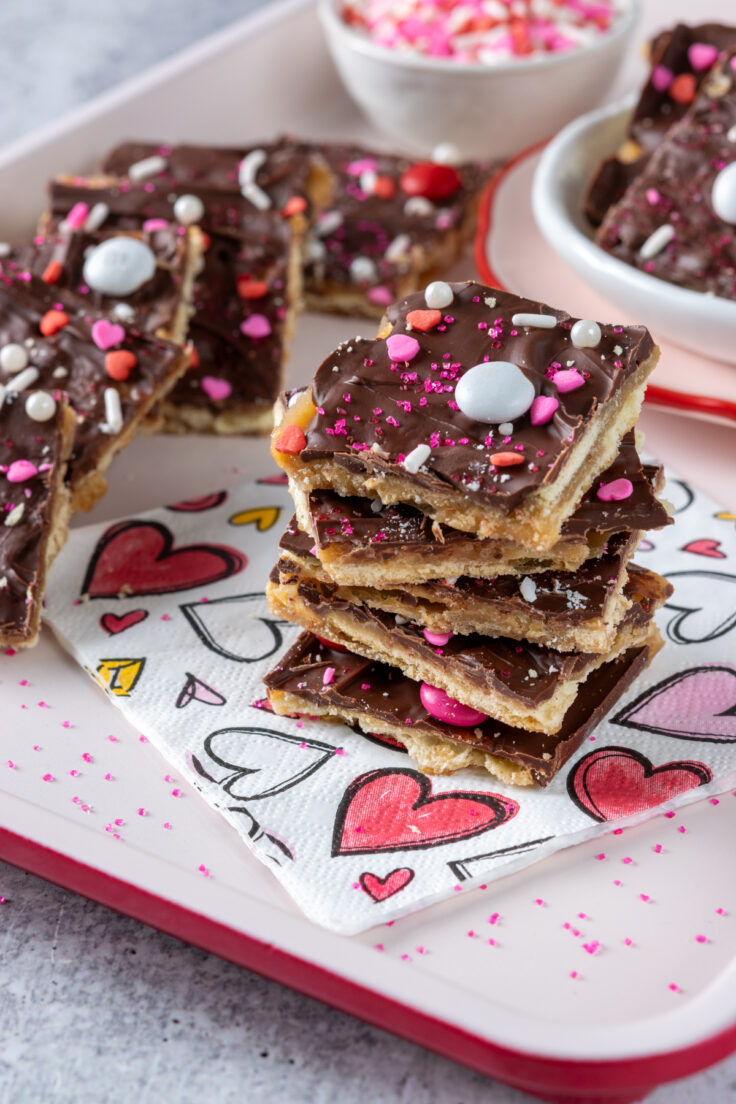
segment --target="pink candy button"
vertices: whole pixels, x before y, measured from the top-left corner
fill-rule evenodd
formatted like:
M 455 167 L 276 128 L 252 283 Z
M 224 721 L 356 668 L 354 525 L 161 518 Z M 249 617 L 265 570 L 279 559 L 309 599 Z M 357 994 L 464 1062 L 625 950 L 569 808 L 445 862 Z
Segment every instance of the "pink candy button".
M 598 499 L 602 501 L 619 501 L 628 498 L 633 492 L 633 483 L 628 479 L 624 478 L 620 478 L 608 483 L 601 483 L 596 493 Z
M 266 316 L 258 313 L 254 313 L 241 323 L 240 328 L 241 332 L 252 339 L 257 339 L 266 337 L 271 334 L 272 330 L 271 324 Z
M 30 460 L 20 459 L 11 463 L 7 471 L 7 478 L 9 482 L 17 483 L 25 481 L 38 474 L 36 466 Z
M 577 389 L 584 385 L 585 381 L 583 376 L 575 368 L 555 372 L 552 381 L 559 393 L 566 393 Z
M 467 706 L 448 696 L 443 690 L 426 683 L 422 683 L 420 689 L 420 699 L 426 711 L 442 722 L 463 727 L 470 727 L 483 722 L 488 719 L 486 714 Z
M 442 646 L 448 643 L 453 636 L 453 632 L 440 633 L 436 633 L 424 628 L 423 634 L 428 643 L 437 646 Z
M 209 399 L 214 401 L 226 399 L 229 397 L 232 391 L 232 385 L 226 380 L 211 376 L 204 376 L 200 382 L 200 386 Z
M 548 423 L 552 418 L 559 405 L 559 401 L 554 397 L 541 395 L 534 399 L 530 409 L 530 416 L 531 424 L 535 426 Z

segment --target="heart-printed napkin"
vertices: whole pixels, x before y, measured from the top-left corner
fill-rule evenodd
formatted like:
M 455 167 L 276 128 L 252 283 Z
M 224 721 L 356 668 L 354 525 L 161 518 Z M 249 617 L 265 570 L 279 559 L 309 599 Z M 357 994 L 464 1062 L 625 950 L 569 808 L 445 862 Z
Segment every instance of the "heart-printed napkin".
M 670 577 L 676 594 L 659 616 L 667 646 L 547 789 L 507 787 L 478 770 L 430 779 L 418 773 L 406 752 L 340 725 L 275 716 L 266 706 L 261 680 L 299 631 L 273 618 L 262 595 L 291 506 L 285 486 L 273 477 L 120 521 L 75 530 L 54 566 L 47 592 L 46 619 L 60 640 L 128 718 L 231 824 L 254 854 L 268 865 L 309 918 L 337 932 L 352 934 L 452 895 L 457 886 L 489 881 L 620 824 L 629 824 L 736 785 L 736 518 L 678 480 L 669 480 L 667 496 L 676 503 L 678 524 L 645 540 L 636 560 Z

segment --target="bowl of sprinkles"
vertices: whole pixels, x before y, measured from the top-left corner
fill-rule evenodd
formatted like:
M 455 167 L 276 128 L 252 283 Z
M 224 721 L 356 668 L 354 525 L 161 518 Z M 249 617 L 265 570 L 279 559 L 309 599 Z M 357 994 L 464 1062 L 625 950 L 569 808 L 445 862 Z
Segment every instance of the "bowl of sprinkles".
M 406 145 L 426 152 L 450 138 L 463 157 L 509 156 L 554 133 L 573 118 L 601 102 L 612 83 L 630 45 L 639 10 L 638 0 L 433 0 L 320 0 L 320 13 L 333 60 L 350 95 L 377 128 Z

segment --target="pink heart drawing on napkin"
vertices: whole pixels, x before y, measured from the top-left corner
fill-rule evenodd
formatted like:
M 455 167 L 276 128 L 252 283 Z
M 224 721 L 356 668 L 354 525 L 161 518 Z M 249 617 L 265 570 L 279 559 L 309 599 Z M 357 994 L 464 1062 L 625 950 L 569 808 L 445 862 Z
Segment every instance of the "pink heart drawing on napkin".
M 736 669 L 729 666 L 711 665 L 692 668 L 673 674 L 639 696 L 612 719 L 612 723 L 640 730 L 688 740 L 703 740 L 709 742 L 736 742 Z
M 386 900 L 402 890 L 412 881 L 415 875 L 414 871 L 409 868 L 404 867 L 395 869 L 382 878 L 370 872 L 363 872 L 358 879 L 364 891 L 376 902 L 380 902 Z
M 200 512 L 212 509 L 224 503 L 227 499 L 228 495 L 228 491 L 220 491 L 203 495 L 192 499 L 181 501 L 177 503 L 169 505 L 167 509 L 177 512 Z
M 414 770 L 381 768 L 358 776 L 347 788 L 337 810 L 333 834 L 332 855 L 420 849 L 442 845 L 473 836 L 500 826 L 515 816 L 519 808 L 517 802 L 497 794 L 459 790 L 433 794 L 430 779 Z
M 168 528 L 158 522 L 131 520 L 114 525 L 102 535 L 91 558 L 81 592 L 95 598 L 171 593 L 213 583 L 238 573 L 246 567 L 248 560 L 244 554 L 232 547 L 205 543 L 174 548 L 174 536 Z
M 193 701 L 198 701 L 204 704 L 215 706 L 223 706 L 226 702 L 226 698 L 219 692 L 191 673 L 186 671 L 186 680 L 176 699 L 175 708 L 184 708 Z
M 714 558 L 725 559 L 726 555 L 720 549 L 720 541 L 707 538 L 702 538 L 690 542 L 681 548 L 682 551 Z
M 116 635 L 135 625 L 140 623 L 148 617 L 148 611 L 141 609 L 136 609 L 122 615 L 117 615 L 111 612 L 103 614 L 100 618 L 99 623 L 103 630 L 110 635 Z
M 712 780 L 712 772 L 704 763 L 689 761 L 670 762 L 655 767 L 646 756 L 630 748 L 612 746 L 598 749 L 581 758 L 569 773 L 567 783 L 569 796 L 580 809 L 599 822 L 611 821 L 645 811 L 698 786 L 704 785 Z

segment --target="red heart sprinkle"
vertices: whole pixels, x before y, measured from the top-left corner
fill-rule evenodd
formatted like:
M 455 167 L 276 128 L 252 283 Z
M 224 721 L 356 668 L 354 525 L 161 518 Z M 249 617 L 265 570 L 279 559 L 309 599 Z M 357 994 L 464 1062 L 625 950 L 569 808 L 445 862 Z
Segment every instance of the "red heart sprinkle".
M 490 462 L 497 467 L 515 466 L 524 463 L 525 458 L 522 454 L 515 452 L 507 452 L 492 453 L 490 457 Z
M 303 196 L 292 196 L 286 203 L 282 211 L 283 216 L 288 218 L 304 212 L 307 208 L 307 203 Z
M 52 260 L 47 265 L 41 277 L 44 282 L 48 284 L 56 284 L 58 281 L 63 271 L 61 262 L 57 260 Z
M 114 380 L 120 382 L 127 380 L 132 370 L 137 365 L 137 358 L 132 352 L 124 350 L 118 350 L 107 354 L 105 358 L 105 368 L 109 376 Z
M 262 298 L 268 294 L 269 288 L 268 284 L 264 281 L 254 279 L 247 275 L 242 275 L 237 277 L 237 290 L 240 297 L 246 300 L 253 300 Z
M 406 317 L 406 321 L 412 329 L 422 332 L 426 332 L 430 330 L 440 323 L 442 319 L 442 315 L 441 311 L 434 309 L 426 310 L 415 310 L 408 313 Z
M 50 336 L 56 333 L 69 324 L 69 316 L 63 311 L 54 309 L 47 312 L 42 318 L 39 324 L 39 330 L 45 336 Z
M 281 453 L 299 455 L 306 445 L 306 437 L 301 427 L 293 423 L 286 426 L 278 435 L 274 440 L 273 446 L 276 451 Z

